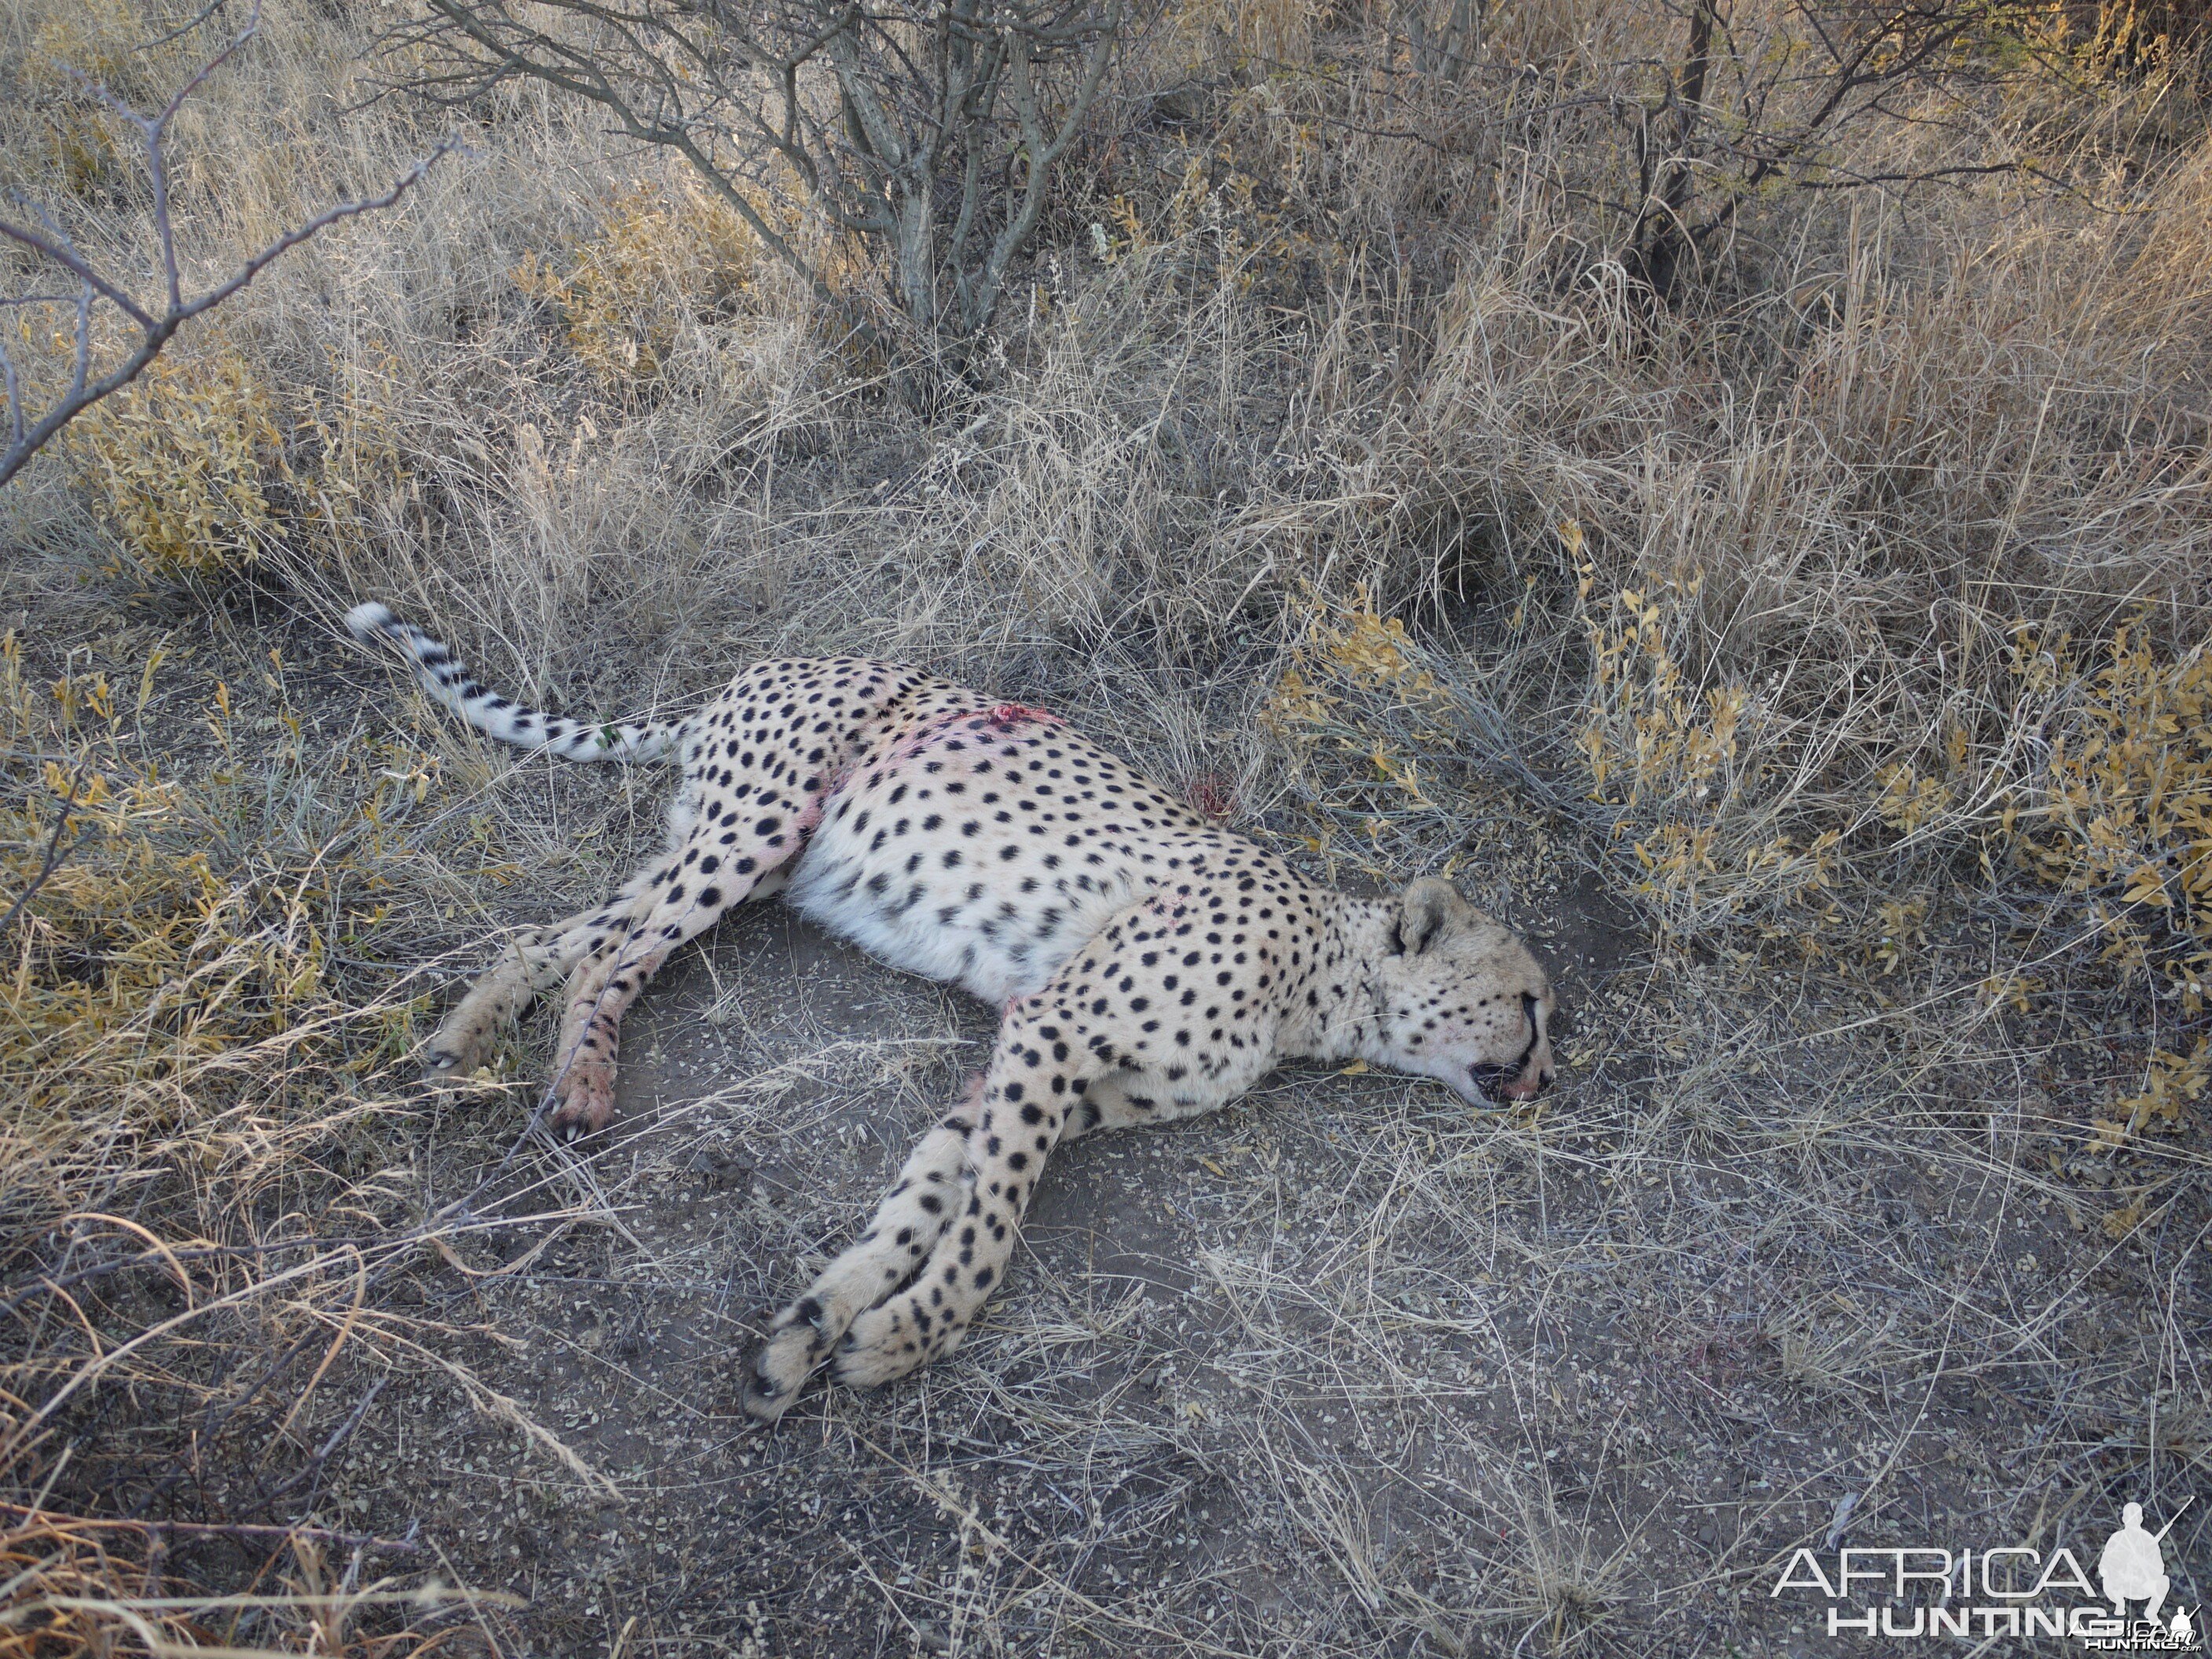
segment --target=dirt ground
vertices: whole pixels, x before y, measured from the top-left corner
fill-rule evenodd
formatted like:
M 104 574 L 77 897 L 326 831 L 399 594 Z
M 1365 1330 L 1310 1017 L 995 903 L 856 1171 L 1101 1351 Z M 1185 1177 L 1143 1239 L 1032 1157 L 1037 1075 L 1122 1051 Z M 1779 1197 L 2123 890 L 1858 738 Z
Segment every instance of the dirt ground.
M 1798 1547 L 2068 1545 L 2089 1559 L 2126 1495 L 2171 1510 L 2204 1483 L 2199 1443 L 2158 1439 L 2156 1377 L 2206 1316 L 2200 1212 L 2114 1242 L 2039 1164 L 2054 1091 L 2094 1091 L 2085 1048 L 2005 1094 L 1956 1069 L 1927 1076 L 1876 1010 L 1827 1003 L 1816 988 L 1654 949 L 1564 845 L 1501 801 L 1463 881 L 1540 945 L 1569 1009 L 1561 1085 L 1535 1113 L 1473 1114 L 1426 1084 L 1292 1069 L 1227 1112 L 1159 1131 L 1091 1139 L 1054 1158 L 1009 1285 L 957 1356 L 872 1395 L 815 1389 L 774 1429 L 741 1413 L 739 1366 L 766 1314 L 848 1237 L 915 1134 L 988 1052 L 990 1014 L 958 994 L 884 968 L 773 904 L 749 908 L 677 963 L 632 1014 L 618 1123 L 573 1152 L 528 1146 L 475 1205 L 485 1225 L 413 1280 L 419 1311 L 471 1327 L 475 1373 L 546 1433 L 534 1439 L 465 1401 L 390 1401 L 364 1418 L 328 1482 L 327 1512 L 352 1530 L 431 1546 L 463 1582 L 513 1594 L 520 1650 L 557 1654 L 1788 1654 L 1868 1650 L 1825 1632 L 1823 1601 L 1772 1589 Z M 426 1134 L 427 1203 L 477 1186 L 516 1143 L 544 1057 L 536 1027 L 513 1058 L 519 1082 L 442 1104 Z M 2180 1559 L 2201 1559 L 2202 1516 L 2188 1516 Z
M 748 907 L 678 959 L 631 1013 L 617 1122 L 573 1149 L 526 1133 L 550 1042 L 542 1011 L 501 1058 L 507 1081 L 444 1092 L 392 1079 L 382 1155 L 413 1185 L 408 1209 L 454 1224 L 380 1285 L 374 1306 L 468 1370 L 391 1370 L 389 1343 L 337 1364 L 305 1413 L 313 1484 L 281 1503 L 212 1464 L 155 1512 L 219 1520 L 264 1512 L 332 1533 L 354 1582 L 425 1571 L 470 1588 L 512 1654 L 957 1655 L 1789 1655 L 1877 1650 L 1826 1632 L 1821 1596 L 1775 1587 L 1799 1548 L 2066 1547 L 2089 1563 L 2127 1500 L 2178 1522 L 2166 1547 L 2179 1606 L 2203 1594 L 2212 1443 L 2191 1365 L 2208 1318 L 2205 1191 L 2183 1183 L 2131 1228 L 2108 1225 L 2141 1170 L 2085 1146 L 2079 1125 L 2131 1078 L 2124 1037 L 2081 1021 L 2049 1031 L 2034 1067 L 1980 1066 L 1931 1018 L 1757 962 L 1710 959 L 1649 938 L 1593 873 L 1589 851 L 1500 790 L 1460 854 L 1462 889 L 1534 939 L 1562 992 L 1561 1082 L 1533 1111 L 1472 1113 L 1435 1085 L 1373 1073 L 1289 1069 L 1229 1110 L 1157 1131 L 1088 1139 L 1052 1160 L 1008 1284 L 956 1356 L 881 1392 L 813 1389 L 772 1429 L 741 1412 L 739 1368 L 766 1316 L 851 1235 L 907 1146 L 988 1052 L 990 1012 L 824 937 L 777 903 Z M 248 666 L 275 642 L 290 664 L 284 693 L 317 744 L 366 744 L 393 726 L 442 757 L 421 810 L 439 823 L 487 804 L 575 857 L 538 861 L 567 891 L 439 873 L 453 949 L 427 1018 L 481 959 L 483 924 L 533 919 L 605 885 L 651 842 L 666 778 L 495 755 L 315 629 L 248 617 L 173 633 L 197 640 L 181 710 L 227 674 L 241 729 L 258 729 Z M 39 606 L 40 666 L 143 647 L 99 600 Z M 214 1544 L 173 1556 L 203 1583 L 228 1583 L 245 1559 Z M 171 764 L 222 756 L 179 723 Z M 1264 812 L 1243 826 L 1316 865 Z M 2074 1651 L 2002 1637 L 1976 1651 Z M 364 986 L 403 964 L 350 963 Z

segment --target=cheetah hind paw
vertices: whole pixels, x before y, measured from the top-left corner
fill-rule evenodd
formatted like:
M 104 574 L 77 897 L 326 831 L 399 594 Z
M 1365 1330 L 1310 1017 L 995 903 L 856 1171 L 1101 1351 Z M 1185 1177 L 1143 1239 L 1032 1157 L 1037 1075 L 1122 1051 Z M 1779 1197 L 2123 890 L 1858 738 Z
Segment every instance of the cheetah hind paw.
M 421 1059 L 426 1081 L 445 1082 L 469 1077 L 487 1062 L 494 1028 L 476 1012 L 465 1005 L 449 1013 L 423 1048 Z
M 598 1132 L 612 1118 L 615 1102 L 613 1067 L 605 1060 L 580 1058 L 573 1060 L 554 1083 L 555 1106 L 548 1122 L 556 1137 L 570 1141 Z
M 421 1053 L 421 1065 L 424 1081 L 434 1083 L 454 1083 L 472 1075 L 483 1061 L 483 1045 L 465 1034 L 451 1034 L 441 1029 Z

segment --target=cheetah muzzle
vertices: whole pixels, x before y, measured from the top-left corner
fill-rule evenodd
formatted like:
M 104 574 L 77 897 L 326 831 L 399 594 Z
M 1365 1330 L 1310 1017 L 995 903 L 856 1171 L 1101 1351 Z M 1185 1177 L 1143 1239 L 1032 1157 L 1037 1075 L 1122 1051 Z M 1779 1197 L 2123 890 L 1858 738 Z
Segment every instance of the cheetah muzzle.
M 1091 1131 L 1188 1116 L 1228 1103 L 1285 1060 L 1364 1060 L 1439 1081 L 1471 1103 L 1534 1097 L 1554 1076 L 1548 1034 L 1557 1006 L 1546 975 L 1520 940 L 1438 878 L 1415 879 L 1395 900 L 1362 901 L 1316 885 L 1255 843 L 1216 825 L 1041 710 L 999 702 L 908 666 L 853 659 L 763 662 L 739 672 L 720 698 L 683 720 L 595 725 L 549 717 L 485 690 L 436 640 L 372 603 L 348 613 L 355 635 L 402 647 L 424 690 L 495 738 L 580 760 L 677 758 L 681 768 L 666 848 L 605 903 L 514 939 L 446 1019 L 426 1050 L 434 1073 L 474 1071 L 495 1030 L 556 985 L 567 988 L 551 1090 L 552 1127 L 570 1136 L 599 1130 L 611 1115 L 621 1016 L 672 951 L 741 902 L 779 890 L 806 916 L 895 966 L 962 986 L 1004 1012 L 992 1058 L 958 1104 L 919 1141 L 861 1236 L 775 1320 L 746 1382 L 747 1408 L 774 1419 L 825 1363 L 843 1383 L 885 1383 L 952 1351 L 1006 1272 L 1025 1206 L 1054 1148 Z

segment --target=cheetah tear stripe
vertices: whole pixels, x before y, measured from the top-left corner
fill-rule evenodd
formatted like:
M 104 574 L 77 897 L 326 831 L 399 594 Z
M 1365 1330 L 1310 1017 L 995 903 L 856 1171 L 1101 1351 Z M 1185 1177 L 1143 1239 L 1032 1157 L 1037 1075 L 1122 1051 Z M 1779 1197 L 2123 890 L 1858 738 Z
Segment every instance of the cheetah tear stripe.
M 572 760 L 649 761 L 665 757 L 683 738 L 685 722 L 590 723 L 549 716 L 500 696 L 481 684 L 441 641 L 418 628 L 401 621 L 384 605 L 369 601 L 348 611 L 344 621 L 356 637 L 367 643 L 388 639 L 408 653 L 418 681 L 427 693 L 489 736 L 517 747 L 544 750 Z

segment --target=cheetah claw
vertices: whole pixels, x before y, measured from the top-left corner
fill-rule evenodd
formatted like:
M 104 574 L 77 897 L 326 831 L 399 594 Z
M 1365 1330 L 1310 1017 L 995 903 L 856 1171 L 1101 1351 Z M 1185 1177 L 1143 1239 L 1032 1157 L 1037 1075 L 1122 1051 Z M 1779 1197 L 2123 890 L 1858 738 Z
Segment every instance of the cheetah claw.
M 558 1138 L 570 1142 L 599 1131 L 611 1119 L 614 1104 L 613 1079 L 610 1070 L 602 1063 L 579 1060 L 556 1085 L 556 1104 L 550 1120 L 550 1128 Z

